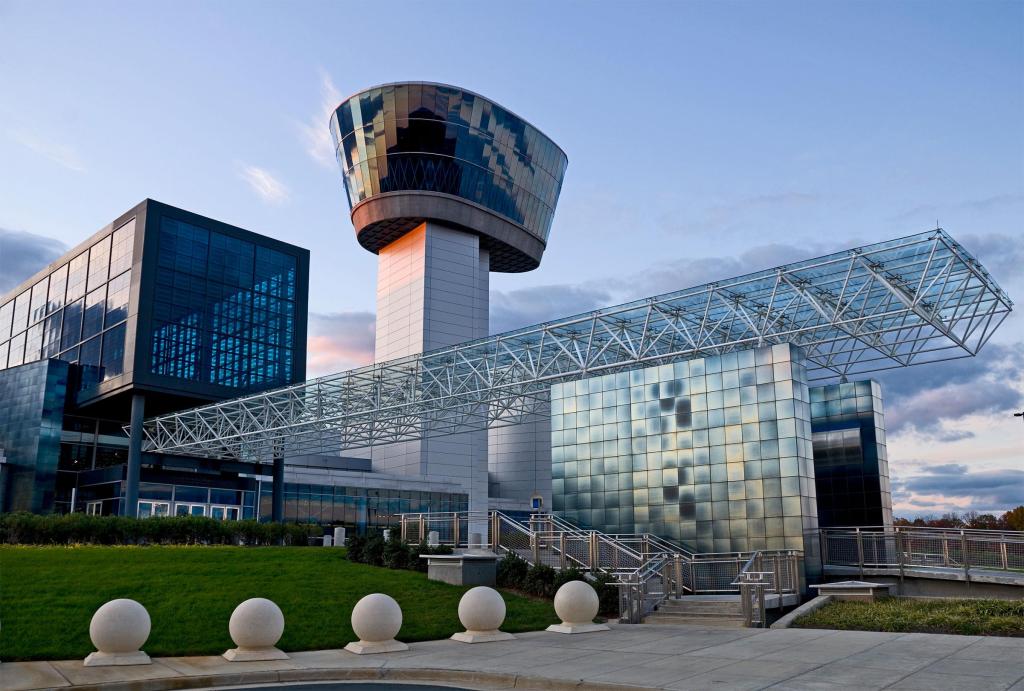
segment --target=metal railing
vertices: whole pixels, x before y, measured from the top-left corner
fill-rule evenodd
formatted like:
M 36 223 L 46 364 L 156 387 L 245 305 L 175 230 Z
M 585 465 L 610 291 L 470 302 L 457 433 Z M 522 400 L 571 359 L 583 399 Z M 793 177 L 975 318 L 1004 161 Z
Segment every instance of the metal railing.
M 745 627 L 759 627 L 763 628 L 766 624 L 766 602 L 765 591 L 774 585 L 777 589 L 780 583 L 778 572 L 769 572 L 761 570 L 762 554 L 756 551 L 742 567 L 733 583 L 739 590 Z
M 879 570 L 898 570 L 901 578 L 909 567 L 918 572 L 924 570 L 963 571 L 964 580 L 970 581 L 972 572 L 985 571 L 1000 571 L 1019 574 L 1024 578 L 1024 532 L 912 527 L 885 527 L 827 528 L 819 531 L 823 566 L 838 566 L 858 568 L 862 577 L 867 573 Z

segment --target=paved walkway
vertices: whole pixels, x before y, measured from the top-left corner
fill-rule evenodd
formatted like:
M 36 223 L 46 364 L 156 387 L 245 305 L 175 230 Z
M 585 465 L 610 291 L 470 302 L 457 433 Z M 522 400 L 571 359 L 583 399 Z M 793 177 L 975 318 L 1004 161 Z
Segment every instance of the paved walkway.
M 899 689 L 984 691 L 990 689 L 1024 691 L 1024 638 L 1007 638 L 793 629 L 778 630 L 722 629 L 660 625 L 617 625 L 609 632 L 570 635 L 542 632 L 518 634 L 517 640 L 471 645 L 445 640 L 412 644 L 407 652 L 360 656 L 337 650 L 292 653 L 290 661 L 232 664 L 219 657 L 158 658 L 150 666 L 86 668 L 78 661 L 0 664 L 0 688 L 10 691 L 46 687 L 93 686 L 136 691 L 240 685 L 277 685 L 281 683 L 344 680 L 440 683 L 470 689 L 522 688 L 612 690 L 643 688 L 684 689 Z

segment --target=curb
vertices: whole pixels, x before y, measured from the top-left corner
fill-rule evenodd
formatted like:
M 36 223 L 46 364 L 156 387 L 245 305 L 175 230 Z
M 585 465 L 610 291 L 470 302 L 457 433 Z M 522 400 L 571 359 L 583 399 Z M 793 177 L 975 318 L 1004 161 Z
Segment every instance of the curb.
M 785 629 L 790 628 L 797 619 L 813 612 L 819 609 L 833 601 L 834 596 L 830 595 L 820 595 L 797 608 L 773 623 L 770 627 L 772 629 Z

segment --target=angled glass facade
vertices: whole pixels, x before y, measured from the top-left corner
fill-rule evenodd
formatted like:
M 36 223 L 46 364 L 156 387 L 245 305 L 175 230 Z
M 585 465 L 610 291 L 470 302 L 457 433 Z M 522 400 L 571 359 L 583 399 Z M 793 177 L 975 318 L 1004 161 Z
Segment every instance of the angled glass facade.
M 701 551 L 745 551 L 759 549 L 800 549 L 813 558 L 813 542 L 804 538 L 817 533 L 817 520 L 809 404 L 806 370 L 800 349 L 783 344 L 553 385 L 552 390 L 552 497 L 554 510 L 577 523 L 610 533 L 649 532 L 681 541 Z
M 820 527 L 892 525 L 892 511 L 881 387 L 876 381 L 865 380 L 810 388 L 816 490 L 818 498 Z
M 564 152 L 532 125 L 482 96 L 451 86 L 427 83 L 386 84 L 363 92 L 342 103 L 331 118 L 330 126 L 351 207 L 372 196 L 389 192 L 416 190 L 450 194 L 481 205 L 521 226 L 542 241 L 548 237 L 567 162 Z
M 0 448 L 6 460 L 0 467 L 3 476 L 0 485 L 0 511 L 21 511 L 48 512 L 54 509 L 56 478 L 68 381 L 69 364 L 56 360 L 44 360 L 0 371 Z
M 154 296 L 152 335 L 149 356 L 151 374 L 241 389 L 264 389 L 291 383 L 296 354 L 297 257 L 166 216 L 160 222 L 157 249 L 156 287 Z
M 134 218 L 92 242 L 91 246 L 67 257 L 48 275 L 0 306 L 0 370 L 50 357 L 99 368 L 98 382 L 122 375 L 125 365 L 125 347 L 136 225 Z

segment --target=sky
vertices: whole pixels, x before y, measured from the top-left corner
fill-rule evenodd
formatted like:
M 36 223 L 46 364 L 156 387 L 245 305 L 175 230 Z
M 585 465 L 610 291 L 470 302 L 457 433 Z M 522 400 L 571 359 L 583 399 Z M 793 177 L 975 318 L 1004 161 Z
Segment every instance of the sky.
M 1024 296 L 1024 3 L 991 1 L 851 2 L 372 2 L 0 2 L 0 292 L 7 290 L 147 196 L 308 248 L 311 259 L 309 373 L 326 374 L 372 361 L 376 258 L 357 246 L 328 129 L 329 112 L 344 98 L 374 84 L 404 80 L 442 81 L 480 92 L 531 121 L 568 152 L 569 165 L 542 267 L 527 274 L 491 274 L 491 327 L 494 332 L 941 226 L 979 258 L 1013 299 Z M 895 511 L 905 517 L 971 510 L 1001 511 L 1024 502 L 1024 423 L 1010 414 L 1024 407 L 1024 318 L 1017 309 L 978 357 L 877 375 L 884 388 Z

